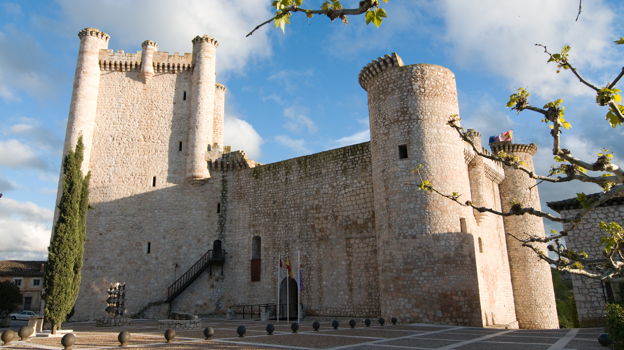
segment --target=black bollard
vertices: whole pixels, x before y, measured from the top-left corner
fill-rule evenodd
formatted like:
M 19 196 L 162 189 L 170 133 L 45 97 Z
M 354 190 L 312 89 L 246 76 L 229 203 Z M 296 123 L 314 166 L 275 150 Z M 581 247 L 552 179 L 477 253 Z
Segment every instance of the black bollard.
M 61 344 L 64 346 L 64 350 L 72 350 L 75 343 L 76 338 L 74 334 L 70 333 L 69 333 L 65 335 L 64 335 L 61 340 Z
M 294 332 L 292 333 L 297 333 L 297 331 L 299 328 L 299 326 L 297 322 L 295 322 L 291 324 L 291 330 Z
M 214 329 L 211 327 L 206 327 L 203 333 L 205 337 L 205 340 L 209 340 L 214 334 Z
M 13 340 L 15 336 L 15 332 L 13 330 L 9 329 L 7 329 L 7 330 L 3 332 L 1 337 L 0 337 L 4 344 L 5 345 L 9 345 L 12 340 Z
M 352 318 L 349 322 L 350 327 L 353 328 L 355 327 L 356 323 L 357 322 L 353 319 Z
M 396 325 L 397 321 L 398 320 L 394 317 L 392 317 L 391 320 L 392 324 L 395 325 Z
M 606 333 L 602 334 L 598 337 L 598 342 L 604 347 L 605 347 L 609 346 L 612 342 L 608 334 Z
M 367 326 L 365 327 L 370 327 L 371 321 L 370 319 L 365 319 L 364 324 Z
M 378 323 L 382 326 L 384 326 L 385 322 L 386 321 L 382 318 L 379 318 Z
M 266 326 L 266 330 L 268 334 L 268 335 L 272 335 L 275 329 L 274 325 L 273 324 L 269 324 Z
M 20 341 L 24 341 L 26 340 L 33 334 L 34 330 L 32 327 L 24 326 L 19 329 L 18 334 L 20 338 Z
M 332 323 L 332 328 L 333 326 L 335 330 L 337 330 L 339 325 L 339 322 L 337 320 L 333 320 Z
M 246 327 L 243 325 L 239 325 L 237 329 L 237 333 L 239 334 L 239 337 L 244 337 L 244 335 L 246 332 Z
M 319 331 L 318 330 L 320 327 L 320 323 L 318 321 L 314 321 L 312 325 L 312 326 L 315 331 Z
M 124 347 L 127 346 L 130 339 L 130 333 L 127 331 L 121 331 L 118 336 L 118 340 L 120 343 L 120 347 Z
M 164 334 L 165 340 L 166 338 L 166 343 L 172 343 L 174 338 L 175 338 L 175 330 L 171 329 L 167 329 Z

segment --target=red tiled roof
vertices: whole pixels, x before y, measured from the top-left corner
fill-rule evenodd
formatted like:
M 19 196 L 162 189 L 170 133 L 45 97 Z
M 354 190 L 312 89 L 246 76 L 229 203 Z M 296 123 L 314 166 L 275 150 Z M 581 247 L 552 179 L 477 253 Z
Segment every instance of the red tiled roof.
M 43 277 L 44 275 L 42 265 L 46 264 L 46 261 L 28 261 L 8 260 L 0 261 L 0 276 L 30 277 Z

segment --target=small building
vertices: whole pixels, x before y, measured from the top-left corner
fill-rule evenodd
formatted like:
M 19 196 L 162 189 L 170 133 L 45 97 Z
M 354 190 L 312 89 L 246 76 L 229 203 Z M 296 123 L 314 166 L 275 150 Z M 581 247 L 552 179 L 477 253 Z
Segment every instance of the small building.
M 622 295 L 624 291 L 623 284 L 604 282 L 572 274 L 574 292 L 579 320 L 581 327 L 587 327 L 600 326 L 604 324 L 604 306 L 610 302 L 624 302 Z M 600 257 L 605 246 L 601 244 L 602 237 L 605 233 L 598 226 L 600 222 L 615 222 L 624 226 L 624 197 L 615 197 L 596 207 L 593 212 L 584 219 L 566 238 L 567 248 L 577 251 L 585 251 L 591 259 Z M 581 205 L 575 197 L 564 200 L 546 203 L 550 208 L 558 213 L 565 219 L 577 215 L 582 209 Z M 600 194 L 590 194 L 587 199 L 597 198 Z M 564 229 L 569 229 L 570 223 L 562 225 Z
M 13 283 L 20 288 L 23 298 L 22 310 L 31 310 L 40 313 L 42 304 L 43 279 L 44 275 L 44 269 L 46 261 L 29 261 L 5 260 L 0 262 L 0 282 L 9 281 Z

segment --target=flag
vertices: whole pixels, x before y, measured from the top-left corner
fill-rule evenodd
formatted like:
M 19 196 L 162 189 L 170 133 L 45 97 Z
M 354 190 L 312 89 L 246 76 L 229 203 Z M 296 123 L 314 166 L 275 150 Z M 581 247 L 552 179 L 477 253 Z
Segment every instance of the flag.
M 303 286 L 302 279 L 301 269 L 299 269 L 299 290 L 301 291 L 303 290 Z
M 278 281 L 281 281 L 282 277 L 282 263 L 281 258 L 279 258 L 278 273 Z
M 498 135 L 492 136 L 489 137 L 489 143 L 495 142 L 512 141 L 513 141 L 513 130 L 509 130 L 505 132 Z
M 288 255 L 286 261 L 287 274 L 289 278 L 294 278 L 293 274 L 292 274 L 290 262 L 289 257 Z

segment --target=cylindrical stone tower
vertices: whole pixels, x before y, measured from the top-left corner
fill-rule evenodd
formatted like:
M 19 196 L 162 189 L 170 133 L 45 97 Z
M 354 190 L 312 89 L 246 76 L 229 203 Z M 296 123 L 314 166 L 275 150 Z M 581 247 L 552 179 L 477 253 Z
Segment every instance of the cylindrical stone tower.
M 218 145 L 218 147 L 222 149 L 224 145 L 223 141 L 224 125 L 224 106 L 225 94 L 227 90 L 225 86 L 217 83 L 215 87 L 215 106 L 214 115 L 213 132 L 213 136 L 212 143 Z
M 559 327 L 555 298 L 550 267 L 546 262 L 538 258 L 534 251 L 524 246 L 514 238 L 507 235 L 507 245 L 512 281 L 517 319 L 521 329 L 550 329 Z M 523 207 L 532 207 L 541 211 L 540 200 L 535 180 L 531 178 L 524 172 L 505 166 L 505 178 L 500 185 L 501 204 L 503 212 L 507 212 L 512 208 L 510 202 L 515 199 L 521 203 Z M 522 216 L 510 216 L 504 218 L 505 231 L 519 238 L 526 238 L 528 234 L 545 237 L 543 222 L 541 218 L 526 214 Z M 537 151 L 537 145 L 513 144 L 509 142 L 499 142 L 490 144 L 493 153 L 497 155 L 500 150 L 525 162 L 528 169 L 534 170 L 533 156 Z M 546 244 L 536 244 L 542 251 L 547 252 Z
M 189 120 L 189 131 L 186 179 L 191 182 L 200 182 L 210 177 L 205 156 L 209 145 L 212 145 L 215 103 L 215 70 L 216 50 L 218 43 L 212 36 L 205 35 L 202 37 L 198 36 L 193 39 L 193 71 L 191 93 L 191 112 Z
M 448 194 L 459 192 L 465 200 L 471 198 L 468 173 L 464 158 L 464 143 L 455 130 L 447 125 L 449 120 L 459 113 L 455 77 L 451 71 L 444 67 L 427 64 L 405 66 L 398 55 L 392 53 L 369 64 L 360 72 L 359 83 L 368 92 L 375 217 L 380 275 L 379 291 L 382 317 L 396 317 L 402 322 L 438 323 L 477 326 L 482 326 L 473 236 L 461 229 L 462 218 L 469 223 L 473 222 L 470 208 L 465 208 L 435 193 L 417 190 L 420 179 L 412 170 L 422 164 L 421 175 L 438 190 Z
M 488 181 L 485 175 L 485 167 L 484 158 L 477 155 L 469 164 L 469 172 L 471 188 L 471 195 L 473 204 L 477 206 L 494 208 L 494 204 L 488 195 L 488 186 L 491 190 L 491 181 Z M 467 136 L 472 140 L 478 150 L 482 151 L 481 140 L 481 133 L 473 129 L 469 129 L 467 132 Z M 476 210 L 472 211 L 478 225 L 480 225 L 486 220 L 488 213 L 481 213 Z
M 146 85 L 154 75 L 153 60 L 154 53 L 158 50 L 159 47 L 158 44 L 150 40 L 147 40 L 142 43 L 142 47 L 141 68 L 140 72 Z
M 109 35 L 97 29 L 91 28 L 86 28 L 78 33 L 80 40 L 80 45 L 74 81 L 63 154 L 66 155 L 69 149 L 74 149 L 78 138 L 82 135 L 85 148 L 82 169 L 83 174 L 88 173 L 97 106 L 98 91 L 100 80 L 99 55 L 100 50 L 108 48 Z

